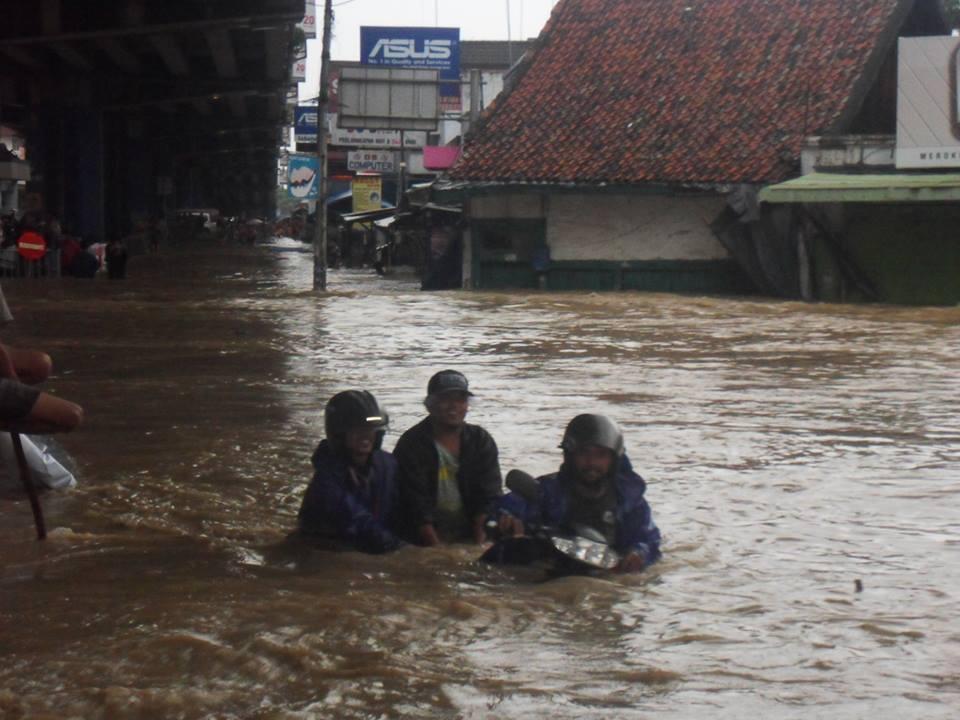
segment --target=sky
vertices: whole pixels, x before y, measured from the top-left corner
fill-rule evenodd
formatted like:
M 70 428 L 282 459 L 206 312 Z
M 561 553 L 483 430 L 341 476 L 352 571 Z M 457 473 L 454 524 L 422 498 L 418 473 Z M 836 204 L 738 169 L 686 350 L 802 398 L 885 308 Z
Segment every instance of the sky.
M 359 61 L 360 27 L 364 25 L 398 26 L 459 27 L 461 40 L 504 40 L 508 38 L 508 5 L 510 9 L 510 39 L 537 37 L 557 0 L 334 0 L 334 21 L 332 55 L 333 60 Z M 307 82 L 300 84 L 300 98 L 314 97 L 319 79 L 320 40 L 308 40 Z M 318 13 L 322 15 L 323 0 L 318 0 L 319 8 Z M 318 27 L 318 36 L 323 28 Z

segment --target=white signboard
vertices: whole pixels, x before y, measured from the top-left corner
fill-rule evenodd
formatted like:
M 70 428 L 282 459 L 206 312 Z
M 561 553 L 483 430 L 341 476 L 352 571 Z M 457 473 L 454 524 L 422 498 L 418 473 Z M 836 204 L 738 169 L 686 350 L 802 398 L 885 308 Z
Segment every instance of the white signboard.
M 957 70 L 960 65 L 960 36 L 899 38 L 898 67 L 897 125 L 895 160 L 896 168 L 929 168 L 960 167 L 960 96 Z
M 295 60 L 292 67 L 291 75 L 291 79 L 302 81 L 306 79 L 306 58 L 304 58 Z
M 394 153 L 390 151 L 367 150 L 348 151 L 348 160 L 347 167 L 349 171 L 362 172 L 392 173 L 396 172 L 396 165 Z
M 341 67 L 338 87 L 340 124 L 345 127 L 380 129 L 436 130 L 439 114 L 439 96 L 438 71 L 430 69 L 387 68 L 371 67 Z
M 306 0 L 305 5 L 305 13 L 302 21 L 297 25 L 304 33 L 307 38 L 313 38 L 317 37 L 317 5 L 315 0 Z
M 335 115 L 329 115 L 329 145 L 353 147 L 380 148 L 401 148 L 401 132 L 388 130 L 371 130 L 338 128 Z M 426 143 L 426 133 L 421 131 L 405 131 L 403 135 L 403 148 L 422 148 Z

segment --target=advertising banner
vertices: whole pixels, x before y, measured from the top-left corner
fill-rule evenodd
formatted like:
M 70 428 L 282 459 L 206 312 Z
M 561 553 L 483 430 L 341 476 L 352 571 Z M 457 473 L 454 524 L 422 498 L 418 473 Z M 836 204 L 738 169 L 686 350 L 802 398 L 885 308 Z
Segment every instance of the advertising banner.
M 897 125 L 895 163 L 897 168 L 935 168 L 960 167 L 960 98 L 958 70 L 960 66 L 960 36 L 899 38 L 898 61 Z
M 298 105 L 295 110 L 294 126 L 295 136 L 295 142 L 300 143 L 316 143 L 318 132 L 318 106 L 302 106 Z
M 395 173 L 397 168 L 394 153 L 390 151 L 370 150 L 349 151 L 347 167 L 349 171 L 358 172 Z
M 366 65 L 387 67 L 420 68 L 439 70 L 441 110 L 461 110 L 460 69 L 460 28 L 408 27 L 377 27 L 365 26 L 360 28 L 361 36 L 361 62 Z
M 296 26 L 303 31 L 306 38 L 317 38 L 317 5 L 316 0 L 305 0 L 305 13 L 302 21 Z
M 306 78 L 306 67 L 307 63 L 305 55 L 303 58 L 295 59 L 291 70 L 291 80 L 304 81 Z
M 328 144 L 338 146 L 376 148 L 401 148 L 401 131 L 388 131 L 357 129 L 345 129 L 337 127 L 336 116 L 328 115 L 329 128 Z M 426 143 L 426 133 L 421 131 L 405 131 L 403 135 L 403 148 L 422 148 Z
M 382 209 L 382 190 L 381 177 L 377 175 L 357 175 L 351 183 L 353 206 L 353 213 L 364 212 Z
M 317 200 L 319 195 L 319 185 L 318 181 L 319 163 L 317 156 L 301 155 L 290 155 L 288 169 L 288 193 L 290 197 L 302 200 Z

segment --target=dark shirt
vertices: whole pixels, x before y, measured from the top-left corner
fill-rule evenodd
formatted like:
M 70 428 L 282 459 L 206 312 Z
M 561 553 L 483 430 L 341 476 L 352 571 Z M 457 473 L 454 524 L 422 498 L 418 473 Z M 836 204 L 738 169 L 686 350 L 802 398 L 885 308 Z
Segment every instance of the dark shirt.
M 334 453 L 328 441 L 324 440 L 318 446 L 312 458 L 315 474 L 305 494 L 298 518 L 300 529 L 303 534 L 336 539 L 365 552 L 379 553 L 395 549 L 401 544 L 395 533 L 397 494 L 396 478 L 397 466 L 393 456 L 381 450 L 374 450 L 367 468 L 359 473 L 353 471 L 345 459 Z
M 624 454 L 613 482 L 615 502 L 614 510 L 613 547 L 622 554 L 636 552 L 642 555 L 647 566 L 660 558 L 661 534 L 653 519 L 652 512 L 645 498 L 646 483 L 634 470 L 628 458 Z M 530 503 L 517 493 L 512 492 L 504 496 L 499 504 L 500 510 L 520 518 L 527 526 L 544 525 L 559 527 L 568 526 L 575 518 L 595 514 L 599 508 L 583 510 L 578 507 L 582 500 L 571 492 L 572 478 L 566 466 L 561 466 L 560 472 L 538 478 L 540 491 L 537 501 Z M 607 528 L 595 528 L 606 534 Z
M 428 417 L 401 435 L 393 454 L 399 464 L 401 511 L 404 529 L 412 538 L 416 538 L 418 529 L 425 524 L 435 522 L 438 488 L 439 457 L 435 444 L 431 419 Z M 457 480 L 466 516 L 470 520 L 482 513 L 491 513 L 502 492 L 502 481 L 496 443 L 487 431 L 478 425 L 464 424 L 461 433 L 461 442 Z
M 604 492 L 596 498 L 588 496 L 579 491 L 575 483 L 567 491 L 573 501 L 568 504 L 566 516 L 563 523 L 564 529 L 575 531 L 577 525 L 584 525 L 594 529 L 604 535 L 608 543 L 612 545 L 616 542 L 616 518 L 617 495 L 614 483 L 610 482 L 606 484 Z

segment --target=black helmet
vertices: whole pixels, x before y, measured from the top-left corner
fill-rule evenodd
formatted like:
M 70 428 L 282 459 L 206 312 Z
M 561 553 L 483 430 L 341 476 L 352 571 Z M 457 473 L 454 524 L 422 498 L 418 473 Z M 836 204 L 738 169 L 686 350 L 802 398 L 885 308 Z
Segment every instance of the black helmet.
M 617 424 L 606 416 L 594 414 L 582 414 L 575 417 L 567 426 L 560 446 L 564 451 L 565 455 L 588 445 L 594 445 L 611 450 L 618 459 L 623 455 L 624 449 L 623 435 Z
M 361 390 L 349 390 L 338 393 L 329 400 L 325 409 L 325 431 L 328 442 L 338 451 L 343 449 L 345 435 L 347 431 L 359 428 L 372 428 L 377 430 L 374 448 L 379 449 L 389 422 L 388 414 L 380 406 L 376 399 L 370 392 Z

